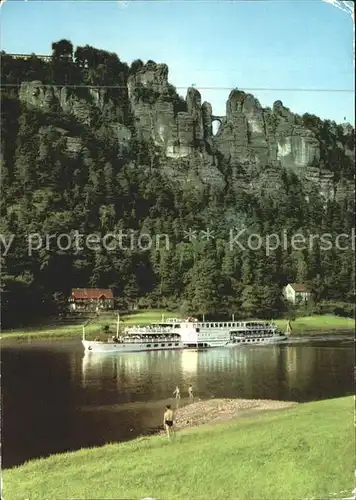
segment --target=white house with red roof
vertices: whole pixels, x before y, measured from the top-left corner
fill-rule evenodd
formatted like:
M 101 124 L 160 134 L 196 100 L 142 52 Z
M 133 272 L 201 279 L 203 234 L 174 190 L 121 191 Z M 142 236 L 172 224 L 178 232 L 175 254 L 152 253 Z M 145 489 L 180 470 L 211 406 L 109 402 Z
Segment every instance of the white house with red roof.
M 75 288 L 77 289 L 72 289 L 71 296 L 69 299 L 70 307 L 70 311 L 86 311 L 105 310 L 114 309 L 114 298 L 112 290 L 108 289 L 90 288 Z
M 294 283 L 290 283 L 284 287 L 283 293 L 287 300 L 295 305 L 299 305 L 306 304 L 310 300 L 311 294 L 306 284 L 302 284 Z

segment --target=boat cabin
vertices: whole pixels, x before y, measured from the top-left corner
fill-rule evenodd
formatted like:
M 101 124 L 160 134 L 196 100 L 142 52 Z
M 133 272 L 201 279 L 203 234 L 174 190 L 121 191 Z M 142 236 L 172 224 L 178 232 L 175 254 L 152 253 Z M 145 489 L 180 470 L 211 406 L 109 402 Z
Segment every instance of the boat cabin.
M 244 321 L 234 322 L 236 321 L 226 322 L 202 322 L 194 321 L 194 326 L 198 332 L 200 328 L 207 329 L 230 329 L 234 328 L 261 329 L 272 328 L 275 326 L 271 323 L 261 321 L 259 322 L 255 321 L 255 322 L 250 321 L 248 322 Z M 188 321 L 184 323 L 184 327 L 189 327 L 193 325 Z

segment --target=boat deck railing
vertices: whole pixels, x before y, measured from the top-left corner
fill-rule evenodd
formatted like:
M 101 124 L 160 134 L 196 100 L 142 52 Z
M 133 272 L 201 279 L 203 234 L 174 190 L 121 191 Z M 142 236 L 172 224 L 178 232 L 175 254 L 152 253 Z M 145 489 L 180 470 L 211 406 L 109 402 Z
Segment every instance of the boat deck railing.
M 134 336 L 125 337 L 125 336 L 120 339 L 115 340 L 111 340 L 108 342 L 113 343 L 121 343 L 125 344 L 129 343 L 131 344 L 154 343 L 176 343 L 180 342 L 180 338 L 174 337 L 165 337 L 161 338 L 155 337 L 150 337 L 146 336 L 142 337 L 132 337 Z
M 143 327 L 128 327 L 124 329 L 124 333 L 127 334 L 145 334 L 150 333 L 154 334 L 165 333 L 171 333 L 172 329 L 172 327 L 147 326 Z
M 278 335 L 281 333 L 276 329 L 271 330 L 273 329 L 267 330 L 267 329 L 256 331 L 258 330 L 248 330 L 244 329 L 246 330 L 234 330 L 230 332 L 231 336 L 273 336 Z
M 273 324 L 255 325 L 251 325 L 245 324 L 247 325 L 243 325 L 235 327 L 234 330 L 242 331 L 259 330 L 273 331 L 277 329 L 277 326 Z

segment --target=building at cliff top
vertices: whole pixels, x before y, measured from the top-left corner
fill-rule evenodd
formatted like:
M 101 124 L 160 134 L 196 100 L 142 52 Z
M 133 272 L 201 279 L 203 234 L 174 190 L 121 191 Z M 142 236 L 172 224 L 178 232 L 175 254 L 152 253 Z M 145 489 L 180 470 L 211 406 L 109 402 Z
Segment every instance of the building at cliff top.
M 29 54 L 6 54 L 8 55 L 15 59 L 20 59 L 25 60 L 35 57 L 42 60 L 46 62 L 50 62 L 52 60 L 52 56 L 51 55 L 47 55 Z

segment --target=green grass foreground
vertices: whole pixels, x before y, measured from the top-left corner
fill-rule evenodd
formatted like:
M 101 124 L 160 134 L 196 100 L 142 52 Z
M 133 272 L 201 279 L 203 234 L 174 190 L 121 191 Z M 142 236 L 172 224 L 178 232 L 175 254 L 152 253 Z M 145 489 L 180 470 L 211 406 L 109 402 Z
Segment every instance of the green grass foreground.
M 300 317 L 291 322 L 293 331 L 292 335 L 301 335 L 304 333 L 312 334 L 325 333 L 338 330 L 343 331 L 355 331 L 355 320 L 351 318 L 347 318 L 330 315 L 314 315 L 307 317 Z M 65 338 L 69 339 L 80 338 L 82 333 L 82 326 L 78 324 L 73 325 L 57 325 L 52 327 L 48 325 L 41 327 L 1 332 L 1 339 L 23 340 L 57 338 Z M 135 325 L 145 325 L 161 321 L 163 314 L 166 319 L 170 317 L 180 317 L 182 315 L 164 310 L 148 310 L 120 317 L 121 327 Z M 103 325 L 109 324 L 113 332 L 115 331 L 115 325 L 117 318 L 117 314 L 111 314 L 105 313 L 102 317 L 87 326 L 86 331 L 89 338 L 91 334 L 97 333 Z M 278 319 L 274 321 L 283 332 L 287 323 L 286 319 Z
M 355 438 L 353 424 L 354 397 L 347 397 L 338 399 L 302 404 L 292 409 L 264 413 L 227 422 L 178 432 L 170 443 L 164 435 L 144 438 L 120 444 L 110 444 L 99 448 L 85 449 L 75 452 L 57 455 L 44 459 L 31 461 L 19 467 L 3 471 L 4 498 L 13 500 L 55 498 L 100 499 L 106 498 L 137 499 L 148 497 L 163 500 L 205 499 L 212 498 L 245 500 L 281 500 L 345 498 L 351 495 L 354 483 L 355 453 Z

